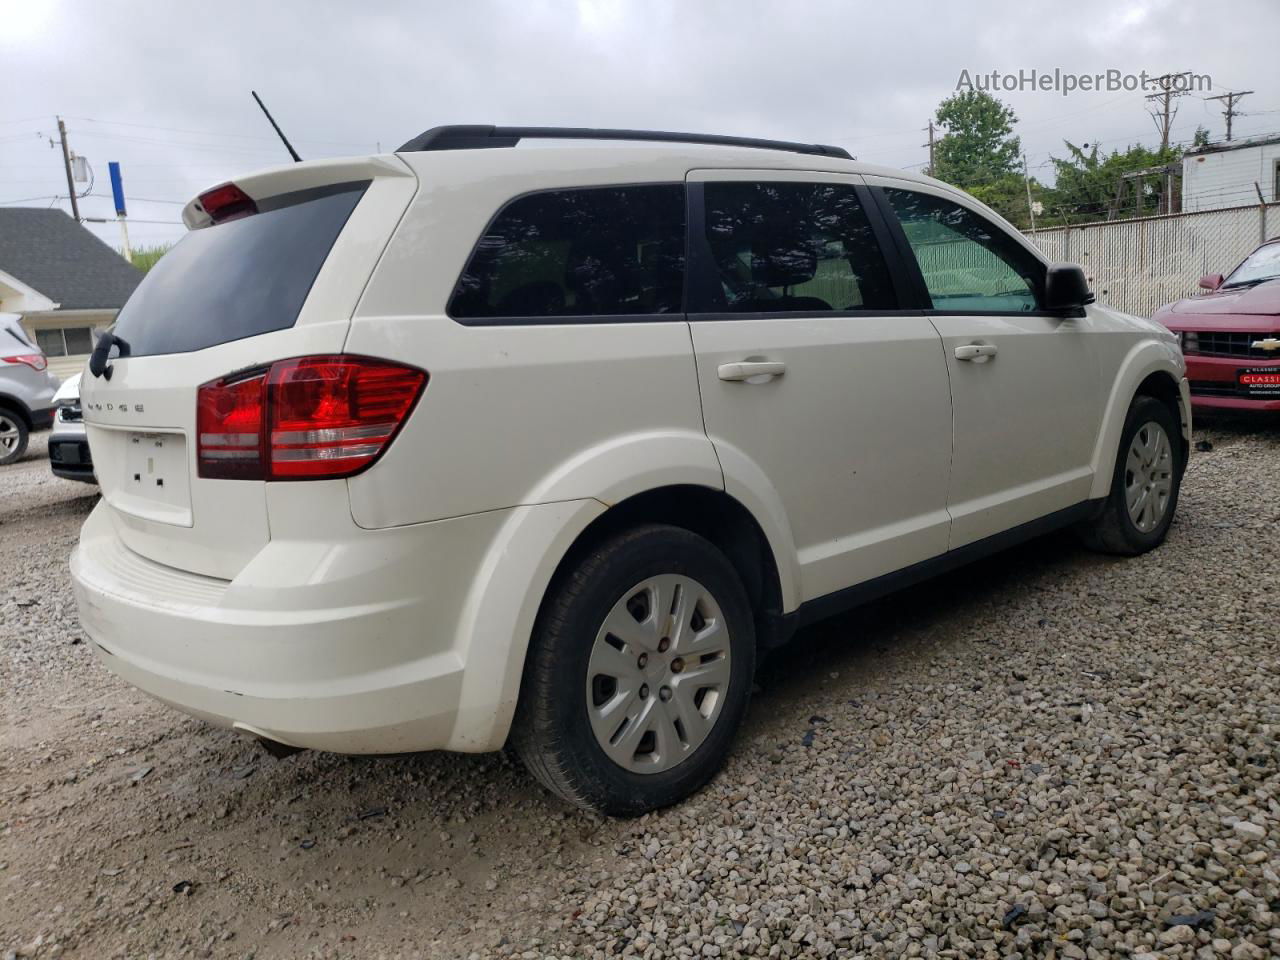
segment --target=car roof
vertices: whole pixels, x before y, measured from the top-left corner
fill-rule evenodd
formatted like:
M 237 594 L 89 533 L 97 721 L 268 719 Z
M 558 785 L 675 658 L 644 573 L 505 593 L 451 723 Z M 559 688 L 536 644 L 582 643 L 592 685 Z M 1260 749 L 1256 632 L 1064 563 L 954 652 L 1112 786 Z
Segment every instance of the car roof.
M 844 148 L 833 145 L 698 133 L 615 128 L 509 126 L 466 124 L 434 127 L 413 138 L 400 147 L 397 152 L 426 151 L 484 148 L 509 148 L 528 140 L 577 140 L 641 142 L 694 143 L 751 147 L 851 159 L 850 155 Z
M 524 143 L 517 147 L 502 149 L 489 148 L 407 152 L 396 154 L 418 171 L 465 168 L 473 172 L 480 169 L 503 175 L 525 172 L 532 175 L 577 171 L 593 173 L 592 182 L 632 183 L 681 180 L 692 170 L 711 169 L 775 170 L 880 176 L 929 185 L 957 194 L 953 186 L 907 170 L 838 157 L 748 146 L 675 142 L 627 142 L 555 140 Z

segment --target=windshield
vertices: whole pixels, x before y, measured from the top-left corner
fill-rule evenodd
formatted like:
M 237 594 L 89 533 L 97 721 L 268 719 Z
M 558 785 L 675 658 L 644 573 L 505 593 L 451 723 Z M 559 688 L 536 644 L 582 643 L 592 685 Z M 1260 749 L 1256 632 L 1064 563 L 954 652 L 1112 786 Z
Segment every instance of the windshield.
M 1267 244 L 1255 251 L 1228 276 L 1221 287 L 1226 288 L 1248 285 L 1280 277 L 1280 242 Z
M 123 355 L 142 356 L 188 352 L 293 326 L 318 272 L 367 185 L 367 181 L 313 189 L 273 197 L 261 203 L 256 214 L 190 232 L 157 262 L 123 307 L 113 331 Z

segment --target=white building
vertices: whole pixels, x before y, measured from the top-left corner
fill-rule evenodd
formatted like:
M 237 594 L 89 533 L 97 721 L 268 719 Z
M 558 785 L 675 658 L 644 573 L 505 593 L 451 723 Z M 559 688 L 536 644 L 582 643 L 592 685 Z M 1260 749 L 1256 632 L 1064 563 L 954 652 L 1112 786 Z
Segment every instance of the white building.
M 1254 205 L 1259 203 L 1259 190 L 1266 203 L 1280 202 L 1280 134 L 1271 136 L 1217 143 L 1189 150 L 1182 160 L 1182 211 L 1187 212 Z

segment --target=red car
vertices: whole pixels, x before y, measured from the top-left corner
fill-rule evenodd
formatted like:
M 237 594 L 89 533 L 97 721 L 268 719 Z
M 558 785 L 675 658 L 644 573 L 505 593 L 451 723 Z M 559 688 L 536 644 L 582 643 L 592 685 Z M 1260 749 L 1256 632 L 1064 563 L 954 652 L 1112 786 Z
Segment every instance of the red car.
M 1201 409 L 1223 409 L 1280 411 L 1280 238 L 1271 239 L 1256 249 L 1225 278 L 1220 273 L 1203 276 L 1198 285 L 1211 293 L 1172 302 L 1158 310 L 1153 318 L 1181 336 L 1193 407 Z

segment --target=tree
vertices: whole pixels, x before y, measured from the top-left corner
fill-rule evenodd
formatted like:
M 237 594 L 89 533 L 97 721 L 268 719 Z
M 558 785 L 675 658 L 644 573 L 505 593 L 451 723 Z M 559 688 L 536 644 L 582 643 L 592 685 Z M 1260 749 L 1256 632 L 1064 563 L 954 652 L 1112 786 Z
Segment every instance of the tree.
M 139 247 L 132 251 L 133 258 L 132 262 L 134 267 L 145 273 L 149 271 L 170 248 L 172 244 L 165 243 L 160 245 Z
M 1100 154 L 1097 144 L 1080 146 L 1064 141 L 1069 155 L 1065 158 L 1050 157 L 1056 172 L 1055 185 L 1046 203 L 1054 223 L 1076 223 L 1107 219 L 1111 216 L 1129 217 L 1154 215 L 1160 208 L 1160 199 L 1166 185 L 1166 178 L 1158 173 L 1142 176 L 1129 176 L 1145 170 L 1158 170 L 1178 161 L 1183 148 L 1172 145 L 1164 150 L 1132 145 L 1123 152 L 1115 151 L 1108 155 Z
M 1201 147 L 1208 146 L 1210 142 L 1210 134 L 1208 129 L 1202 125 L 1198 125 L 1194 133 L 1192 147 Z
M 975 197 L 993 209 L 1020 230 L 1028 230 L 1031 225 L 1028 197 L 1028 182 L 1019 171 L 992 180 L 971 186 L 968 191 Z M 1047 188 L 1032 178 L 1029 182 L 1032 202 L 1039 202 L 1046 207 Z M 1045 225 L 1037 221 L 1037 226 Z
M 991 183 L 1016 172 L 1020 164 L 1020 139 L 1011 134 L 1017 119 L 1011 108 L 984 91 L 965 90 L 943 100 L 937 110 L 935 122 L 947 131 L 935 145 L 933 176 L 966 189 L 985 183 Z

